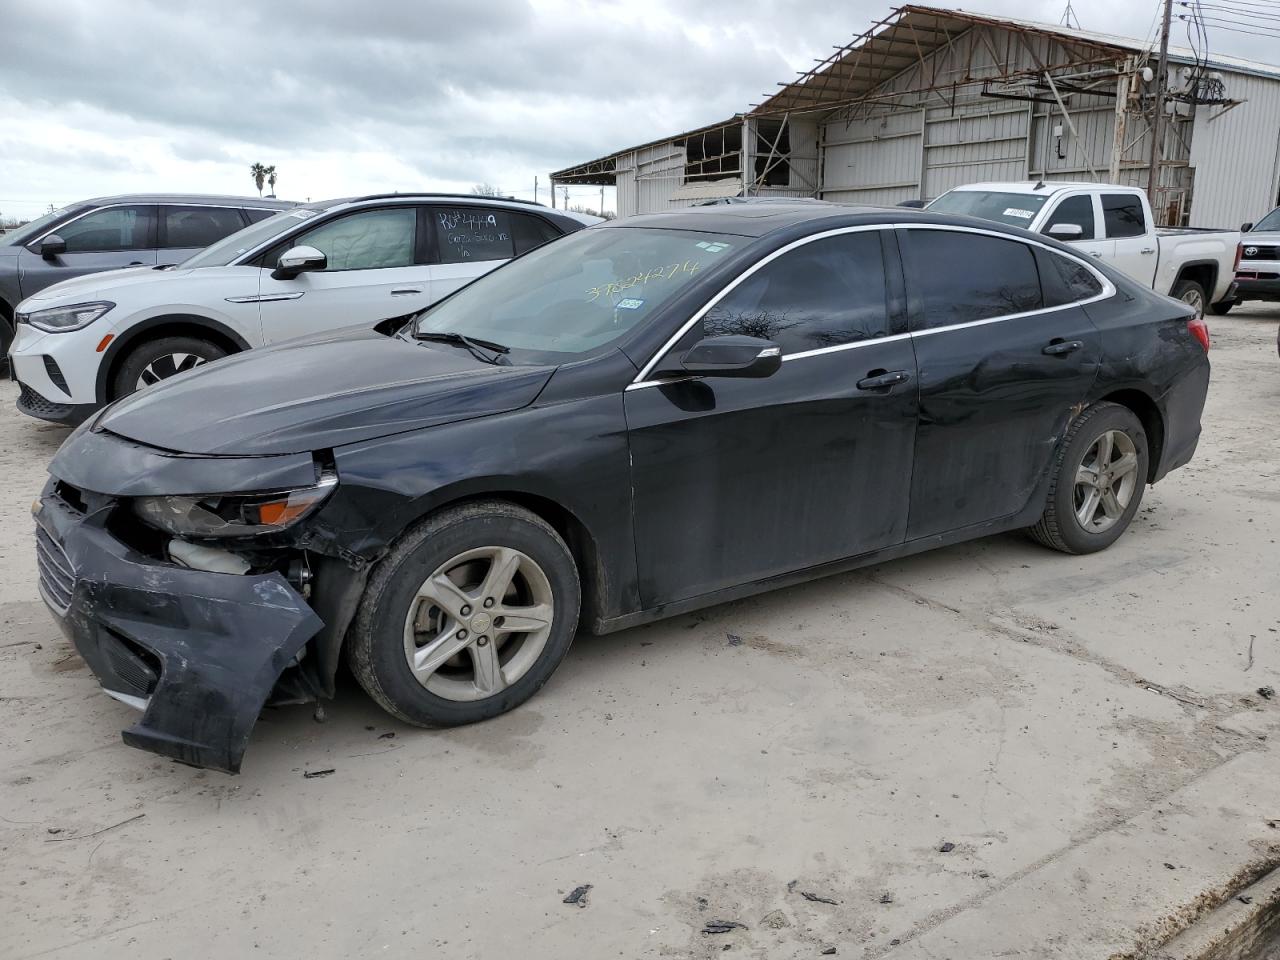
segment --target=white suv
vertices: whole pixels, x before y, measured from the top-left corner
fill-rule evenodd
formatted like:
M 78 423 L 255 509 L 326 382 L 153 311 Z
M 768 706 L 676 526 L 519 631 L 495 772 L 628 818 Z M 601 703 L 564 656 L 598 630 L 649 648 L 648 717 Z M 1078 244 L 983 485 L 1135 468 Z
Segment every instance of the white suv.
M 16 334 L 10 353 L 12 376 L 22 385 L 17 407 L 27 414 L 53 422 L 78 423 L 106 403 L 149 384 L 227 354 L 305 334 L 380 321 L 417 312 L 513 256 L 599 220 L 523 202 L 431 194 L 395 194 L 331 201 L 295 207 L 237 232 L 175 267 L 126 269 L 59 282 L 22 301 L 15 310 Z

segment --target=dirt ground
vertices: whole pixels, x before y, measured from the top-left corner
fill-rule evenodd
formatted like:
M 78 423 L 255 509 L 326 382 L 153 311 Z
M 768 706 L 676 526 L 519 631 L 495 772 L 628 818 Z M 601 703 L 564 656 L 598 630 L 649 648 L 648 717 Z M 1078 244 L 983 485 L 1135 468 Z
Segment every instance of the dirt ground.
M 1256 691 L 1280 685 L 1280 379 L 1276 309 L 1255 307 L 1212 319 L 1214 377 L 1197 459 L 1150 491 L 1134 527 L 1109 552 L 1079 559 L 1051 553 L 1016 535 L 987 539 L 576 645 L 559 673 L 535 699 L 510 715 L 473 728 L 427 733 L 392 722 L 349 682 L 320 724 L 305 707 L 271 710 L 257 726 L 241 777 L 196 771 L 123 746 L 119 732 L 135 715 L 100 692 L 37 598 L 29 504 L 65 431 L 17 415 L 12 384 L 0 386 L 0 823 L 0 955 L 6 958 L 329 957 L 770 957 L 1041 957 L 1138 956 L 1278 862 L 1280 839 L 1280 702 Z M 585 907 L 561 901 L 587 883 Z M 744 925 L 704 933 L 715 920 Z

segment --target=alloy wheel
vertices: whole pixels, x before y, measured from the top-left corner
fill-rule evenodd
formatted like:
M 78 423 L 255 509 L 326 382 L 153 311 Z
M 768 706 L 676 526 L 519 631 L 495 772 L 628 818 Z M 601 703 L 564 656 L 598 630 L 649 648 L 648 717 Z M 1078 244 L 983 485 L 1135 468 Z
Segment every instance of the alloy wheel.
M 1204 297 L 1199 289 L 1193 287 L 1184 291 L 1179 299 L 1183 302 L 1193 307 L 1196 313 L 1196 319 L 1203 319 L 1205 312 L 1205 304 Z
M 140 390 L 147 386 L 194 368 L 207 362 L 205 358 L 189 353 L 178 353 L 158 357 L 144 367 L 138 379 L 135 389 Z
M 472 701 L 492 697 L 516 682 L 533 667 L 549 638 L 555 610 L 552 590 L 546 573 L 527 555 L 510 547 L 490 546 L 469 550 L 446 561 L 422 583 L 410 605 L 404 624 L 404 652 L 411 672 L 429 692 L 452 701 Z
M 1092 533 L 1105 532 L 1120 521 L 1132 500 L 1138 485 L 1137 467 L 1138 463 L 1137 449 L 1132 438 L 1122 430 L 1109 430 L 1099 436 L 1087 450 L 1076 472 L 1073 501 L 1077 520 L 1085 531 Z

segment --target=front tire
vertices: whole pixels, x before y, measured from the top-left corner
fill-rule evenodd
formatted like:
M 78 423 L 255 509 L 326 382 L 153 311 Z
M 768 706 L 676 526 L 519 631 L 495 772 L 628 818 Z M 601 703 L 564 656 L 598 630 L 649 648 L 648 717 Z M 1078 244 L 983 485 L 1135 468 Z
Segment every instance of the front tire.
M 1038 523 L 1028 531 L 1042 545 L 1070 554 L 1087 554 L 1107 548 L 1121 536 L 1138 510 L 1145 490 L 1149 459 L 1146 433 L 1138 417 L 1126 407 L 1104 401 L 1088 408 L 1073 420 L 1059 448 L 1044 513 Z
M 119 399 L 147 386 L 224 356 L 228 352 L 218 345 L 198 337 L 178 336 L 146 341 L 133 348 L 124 359 L 113 379 L 111 399 Z
M 427 727 L 462 725 L 495 717 L 523 703 L 545 683 L 566 655 L 577 627 L 581 593 L 577 569 L 567 545 L 551 526 L 530 511 L 503 501 L 484 501 L 447 508 L 432 516 L 404 536 L 372 574 L 348 636 L 347 660 L 360 685 L 385 711 L 410 724 Z

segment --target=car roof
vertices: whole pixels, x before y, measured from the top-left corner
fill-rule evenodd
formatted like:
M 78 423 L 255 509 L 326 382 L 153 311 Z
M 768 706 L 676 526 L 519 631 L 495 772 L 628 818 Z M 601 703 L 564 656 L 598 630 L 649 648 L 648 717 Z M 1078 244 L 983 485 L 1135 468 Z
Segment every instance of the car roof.
M 979 191 L 1001 192 L 1045 196 L 1068 190 L 1081 189 L 1104 190 L 1126 190 L 1138 192 L 1137 188 L 1116 184 L 1081 181 L 1028 181 L 1006 182 L 981 182 L 962 185 L 951 189 L 958 192 Z
M 287 209 L 297 206 L 298 202 L 273 198 L 204 194 L 138 193 L 94 198 L 73 203 L 72 206 L 117 204 L 122 203 L 187 203 L 199 205 L 225 204 L 240 207 L 244 206 L 275 209 Z
M 586 223 L 595 223 L 597 219 L 563 210 L 549 208 L 537 202 L 512 198 L 438 192 L 398 192 L 336 198 L 312 202 L 302 205 L 306 208 L 326 213 L 345 206 L 355 206 L 391 200 L 411 202 L 449 200 L 450 204 L 467 205 L 501 206 L 513 209 L 527 210 L 532 208 L 543 214 L 564 217 Z

